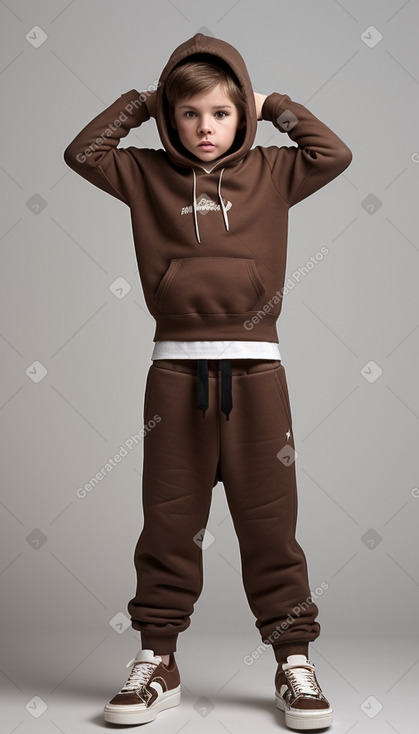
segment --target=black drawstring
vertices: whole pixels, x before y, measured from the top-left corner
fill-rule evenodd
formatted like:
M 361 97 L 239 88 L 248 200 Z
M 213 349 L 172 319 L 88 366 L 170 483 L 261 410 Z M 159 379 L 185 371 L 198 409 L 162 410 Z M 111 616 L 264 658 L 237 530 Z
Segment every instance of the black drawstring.
M 219 359 L 218 361 L 221 372 L 221 410 L 226 416 L 226 420 L 229 420 L 229 414 L 232 408 L 232 391 L 231 368 L 231 363 L 230 359 Z M 203 417 L 205 417 L 205 412 L 208 407 L 208 359 L 197 359 L 197 386 L 198 408 L 203 410 Z
M 231 369 L 231 363 L 229 359 L 220 359 L 219 363 L 221 371 L 221 407 L 222 411 L 226 416 L 226 420 L 229 420 L 229 413 L 232 408 L 232 392 Z

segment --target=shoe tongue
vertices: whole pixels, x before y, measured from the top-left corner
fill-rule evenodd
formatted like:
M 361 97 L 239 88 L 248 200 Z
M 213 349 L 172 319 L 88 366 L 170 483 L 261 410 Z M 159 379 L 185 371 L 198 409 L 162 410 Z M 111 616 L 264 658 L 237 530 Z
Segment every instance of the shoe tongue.
M 297 665 L 300 664 L 307 664 L 307 659 L 305 655 L 301 654 L 292 654 L 294 655 L 289 655 L 287 658 L 287 662 L 293 664 Z
M 161 657 L 154 654 L 154 651 L 150 649 L 140 649 L 137 654 L 135 658 L 136 661 L 147 662 L 152 662 L 157 664 L 161 662 Z

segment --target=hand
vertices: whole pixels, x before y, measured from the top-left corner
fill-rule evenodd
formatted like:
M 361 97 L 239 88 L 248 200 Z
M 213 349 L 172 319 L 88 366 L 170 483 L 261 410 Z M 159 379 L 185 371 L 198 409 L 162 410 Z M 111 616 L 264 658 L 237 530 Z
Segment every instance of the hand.
M 255 101 L 257 117 L 257 120 L 262 120 L 262 115 L 261 113 L 263 104 L 265 99 L 266 99 L 267 95 L 260 94 L 254 92 Z
M 156 90 L 149 92 L 149 91 L 142 93 L 146 95 L 146 99 L 145 103 L 149 112 L 151 117 L 156 117 L 156 98 L 157 90 Z

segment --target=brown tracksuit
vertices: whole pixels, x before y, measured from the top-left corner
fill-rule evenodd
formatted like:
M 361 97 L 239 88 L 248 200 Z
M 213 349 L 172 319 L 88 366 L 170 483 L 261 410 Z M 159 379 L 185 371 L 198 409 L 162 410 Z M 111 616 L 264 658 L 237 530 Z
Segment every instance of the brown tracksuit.
M 276 323 L 282 307 L 282 290 L 285 278 L 289 208 L 329 183 L 349 166 L 353 155 L 345 143 L 303 105 L 276 91 L 267 96 L 262 107 L 262 119 L 270 121 L 279 133 L 287 133 L 296 146 L 253 146 L 257 125 L 254 92 L 241 54 L 227 42 L 198 33 L 174 50 L 160 76 L 156 92 L 127 91 L 83 128 L 65 151 L 64 159 L 77 173 L 130 207 L 136 256 L 146 304 L 156 323 L 154 340 L 212 340 L 278 342 Z M 133 628 L 141 632 L 143 646 L 159 654 L 175 652 L 178 633 L 186 629 L 202 586 L 202 537 L 209 513 L 213 486 L 222 480 L 239 542 L 245 591 L 263 641 L 279 649 L 312 641 L 319 635 L 318 608 L 310 598 L 306 559 L 296 539 L 297 495 L 291 410 L 284 366 L 280 360 L 251 358 L 247 359 L 159 359 L 152 362 L 147 377 L 144 410 L 143 506 L 144 526 L 135 550 L 137 589 L 128 606 Z M 182 146 L 175 129 L 171 127 L 165 90 L 166 78 L 177 63 L 189 57 L 214 59 L 227 64 L 241 86 L 246 99 L 246 124 L 227 153 L 206 166 Z M 150 118 L 150 109 L 156 108 L 156 123 L 164 149 L 120 148 L 120 139 Z

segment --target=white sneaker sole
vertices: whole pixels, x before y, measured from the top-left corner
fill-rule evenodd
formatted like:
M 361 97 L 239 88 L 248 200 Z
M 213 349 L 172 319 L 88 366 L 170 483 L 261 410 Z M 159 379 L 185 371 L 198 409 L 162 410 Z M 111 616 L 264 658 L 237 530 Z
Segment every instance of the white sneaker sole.
M 150 707 L 146 708 L 145 704 L 131 705 L 127 706 L 110 704 L 106 704 L 104 708 L 104 718 L 106 722 L 117 724 L 127 725 L 144 723 L 155 720 L 158 714 L 164 710 L 179 704 L 181 699 L 181 686 L 160 694 L 156 700 Z
M 279 694 L 275 691 L 275 701 L 276 707 L 285 713 L 285 723 L 289 728 L 306 730 L 324 728 L 330 726 L 333 721 L 333 711 L 332 707 L 325 709 L 306 711 L 303 710 L 299 711 L 293 711 L 286 707 L 285 703 Z

